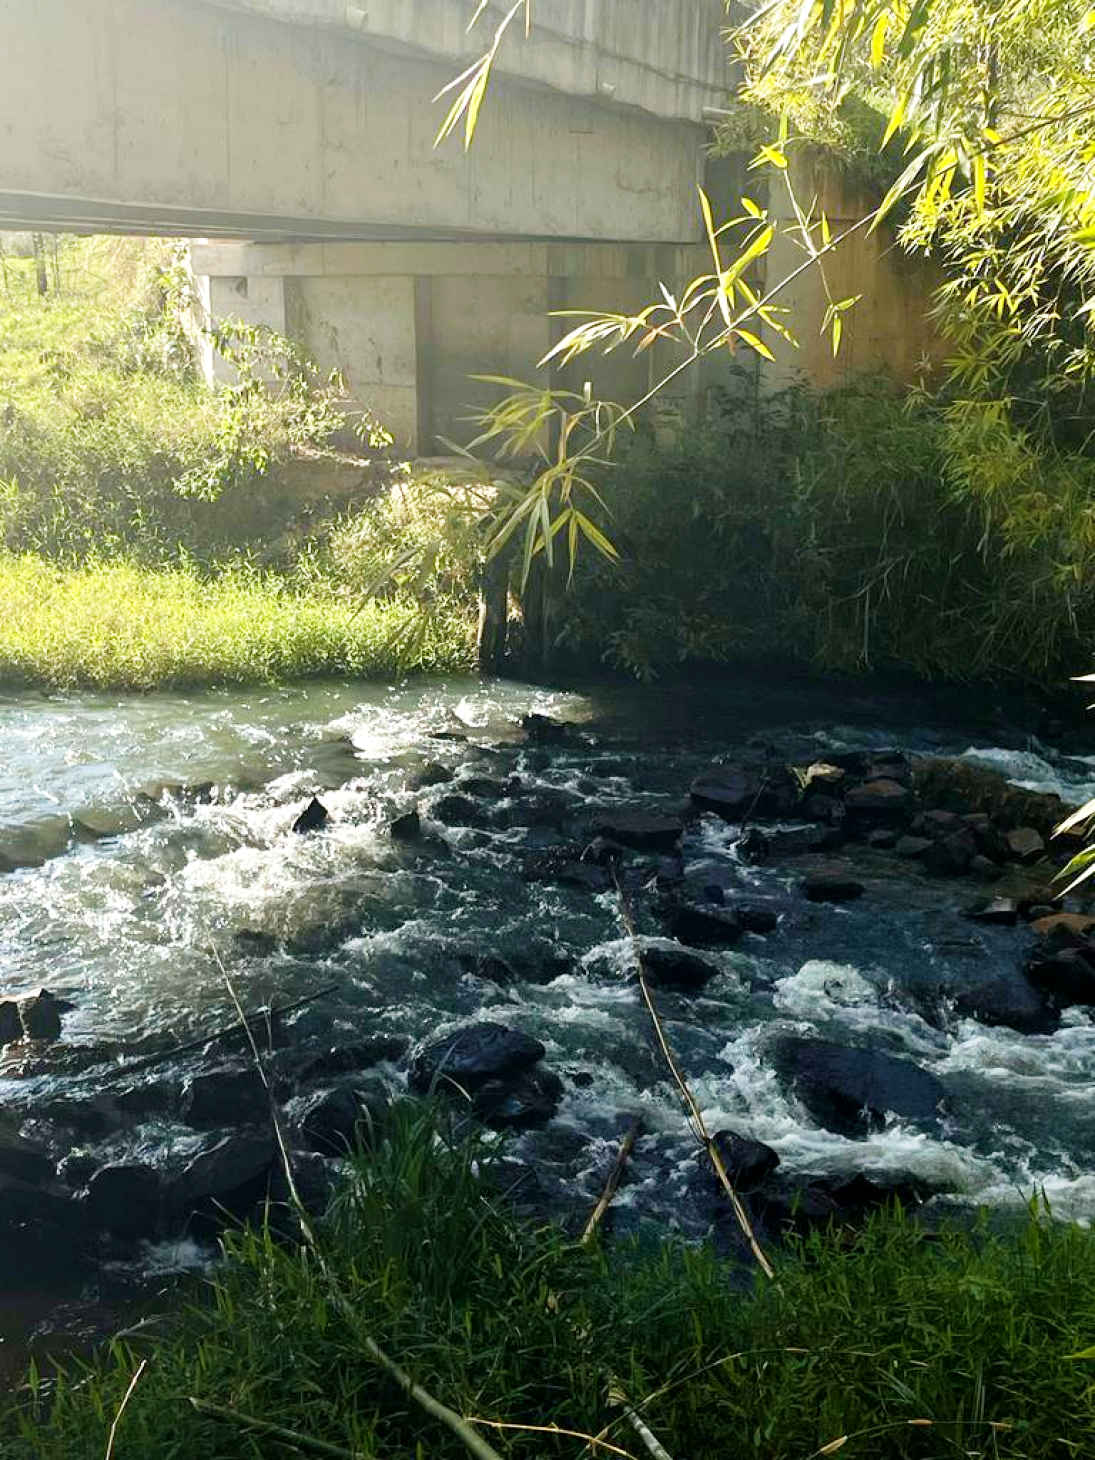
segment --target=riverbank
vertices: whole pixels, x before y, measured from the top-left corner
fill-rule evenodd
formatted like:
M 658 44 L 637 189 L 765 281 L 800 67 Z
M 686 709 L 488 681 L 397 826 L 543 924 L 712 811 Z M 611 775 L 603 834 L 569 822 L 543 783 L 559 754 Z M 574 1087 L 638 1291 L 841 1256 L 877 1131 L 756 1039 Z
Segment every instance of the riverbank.
M 193 568 L 151 568 L 121 561 L 64 567 L 33 554 L 0 555 L 0 599 L 6 607 L 0 622 L 0 685 L 57 689 L 140 690 L 233 684 L 268 684 L 314 676 L 385 678 L 409 672 L 458 672 L 472 667 L 472 621 L 444 609 L 426 619 L 416 603 L 397 599 L 352 601 L 296 588 L 283 578 L 238 567 L 214 575 Z
M 116 1421 L 117 1454 L 144 1460 L 187 1454 L 222 1460 L 253 1453 L 405 1458 L 465 1455 L 461 1440 L 407 1397 L 368 1353 L 376 1342 L 442 1404 L 474 1422 L 477 1434 L 502 1457 L 575 1457 L 597 1436 L 596 1454 L 649 1454 L 620 1396 L 670 1455 L 711 1460 L 731 1452 L 787 1460 L 841 1453 L 851 1457 L 931 1457 L 953 1453 L 1002 1460 L 1038 1460 L 1089 1453 L 1095 1440 L 1089 1352 L 1095 1328 L 1095 1235 L 1048 1221 L 1038 1208 L 1011 1233 L 994 1232 L 986 1222 L 927 1229 L 895 1209 L 877 1214 L 855 1238 L 838 1228 L 780 1248 L 774 1284 L 709 1247 L 687 1248 L 672 1238 L 581 1247 L 554 1227 L 532 1226 L 514 1216 L 502 1194 L 508 1176 L 495 1148 L 443 1126 L 443 1142 L 428 1111 L 405 1105 L 368 1156 L 357 1163 L 318 1235 L 323 1259 L 262 1229 L 234 1234 L 210 1295 L 161 1339 L 120 1341 L 91 1366 L 55 1381 L 39 1374 L 0 1413 L 10 1460 L 101 1460 Z

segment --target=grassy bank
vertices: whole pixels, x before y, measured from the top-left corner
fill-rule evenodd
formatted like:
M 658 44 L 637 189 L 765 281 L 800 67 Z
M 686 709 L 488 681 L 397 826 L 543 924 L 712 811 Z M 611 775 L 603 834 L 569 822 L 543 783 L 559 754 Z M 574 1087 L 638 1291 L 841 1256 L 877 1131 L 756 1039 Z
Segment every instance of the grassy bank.
M 423 623 L 414 604 L 398 600 L 370 600 L 357 605 L 318 593 L 299 594 L 284 579 L 235 569 L 209 578 L 195 569 L 153 569 L 119 561 L 63 567 L 35 555 L 0 555 L 0 683 L 61 688 L 140 689 L 207 684 L 265 683 L 314 675 L 381 677 L 412 671 L 437 672 L 467 669 L 473 660 L 469 620 L 440 614 Z
M 581 1439 L 550 1432 L 550 1426 L 600 1436 L 629 1456 L 649 1454 L 624 1417 L 605 1402 L 610 1382 L 623 1389 L 671 1457 L 704 1460 L 730 1455 L 805 1460 L 828 1454 L 920 1460 L 951 1455 L 1021 1460 L 1090 1454 L 1095 1443 L 1092 1360 L 1074 1356 L 1095 1340 L 1095 1238 L 1083 1230 L 1037 1221 L 1010 1238 L 961 1227 L 932 1236 L 894 1213 L 881 1214 L 855 1241 L 835 1232 L 794 1246 L 780 1257 L 778 1283 L 762 1288 L 727 1259 L 666 1243 L 582 1251 L 553 1230 L 532 1230 L 507 1216 L 492 1191 L 489 1159 L 473 1146 L 438 1149 L 428 1120 L 410 1106 L 387 1143 L 362 1163 L 321 1232 L 329 1269 L 260 1233 L 237 1235 L 209 1301 L 184 1320 L 173 1337 L 138 1351 L 119 1343 L 103 1361 L 10 1408 L 0 1427 L 5 1460 L 102 1460 L 110 1427 L 141 1358 L 150 1357 L 119 1424 L 116 1453 L 127 1460 L 224 1460 L 315 1453 L 248 1428 L 248 1416 L 368 1460 L 463 1455 L 462 1445 L 408 1400 L 367 1355 L 366 1339 L 375 1339 L 439 1400 L 479 1422 L 480 1433 L 505 1457 L 576 1457 L 589 1453 Z M 231 1412 L 227 1418 L 194 1408 L 191 1399 Z

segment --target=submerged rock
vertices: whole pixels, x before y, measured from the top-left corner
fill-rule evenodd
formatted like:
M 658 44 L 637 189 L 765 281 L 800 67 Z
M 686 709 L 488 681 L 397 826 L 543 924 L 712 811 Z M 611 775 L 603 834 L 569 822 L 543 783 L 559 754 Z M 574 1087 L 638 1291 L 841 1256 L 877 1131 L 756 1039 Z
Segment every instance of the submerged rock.
M 360 1146 L 369 1147 L 374 1145 L 388 1127 L 390 1104 L 386 1091 L 377 1089 L 370 1092 L 360 1092 L 351 1087 L 344 1086 L 312 1096 L 299 1111 L 298 1120 L 301 1139 L 308 1149 L 326 1156 L 345 1157 Z
M 1017 972 L 992 975 L 951 993 L 956 1014 L 972 1017 L 985 1025 L 1010 1027 L 1022 1033 L 1037 1034 L 1051 1034 L 1059 1027 L 1059 1017 L 1051 1001 L 1021 973 Z
M 966 910 L 965 916 L 974 921 L 996 925 L 1013 926 L 1017 923 L 1019 915 L 1019 904 L 1014 898 L 1004 897 L 995 897 L 986 902 L 978 902 Z
M 451 782 L 454 778 L 454 773 L 441 763 L 433 761 L 427 761 L 420 769 L 408 778 L 408 787 L 412 790 L 421 790 Z
M 815 902 L 844 903 L 859 899 L 866 890 L 864 884 L 843 871 L 827 870 L 819 870 L 805 878 L 800 885 L 802 894 L 807 900 Z
M 521 718 L 521 725 L 527 744 L 539 746 L 563 746 L 574 742 L 578 734 L 578 727 L 567 722 L 563 722 L 538 713 L 529 713 Z
M 47 990 L 42 990 L 37 994 L 20 1002 L 19 1011 L 24 1034 L 29 1040 L 53 1041 L 60 1038 L 62 1030 L 62 1014 L 73 1006 L 66 1001 L 60 1000 Z
M 452 793 L 439 798 L 430 809 L 431 816 L 437 821 L 450 826 L 458 827 L 487 828 L 493 823 L 490 808 L 466 795 Z
M 923 1124 L 936 1122 L 945 1091 L 939 1079 L 911 1061 L 880 1051 L 844 1046 L 820 1039 L 784 1037 L 775 1046 L 776 1068 L 819 1124 L 838 1134 L 855 1137 L 880 1127 L 890 1113 Z
M 721 907 L 674 903 L 670 902 L 664 907 L 660 916 L 670 934 L 681 942 L 702 947 L 728 946 L 740 941 L 744 931 L 742 921 L 734 910 Z
M 409 1074 L 410 1088 L 417 1093 L 427 1093 L 438 1079 L 449 1080 L 468 1090 L 474 1090 L 488 1081 L 518 1074 L 538 1063 L 547 1052 L 541 1042 L 521 1032 L 493 1022 L 484 1022 L 465 1026 L 419 1050 L 412 1062 Z
M 60 1188 L 54 1189 L 27 1184 L 9 1176 L 0 1176 L 0 1287 L 20 1290 L 37 1283 L 64 1281 L 80 1267 L 86 1230 L 86 1210 L 83 1201 Z
M 246 1214 L 263 1198 L 276 1157 L 276 1146 L 272 1133 L 240 1131 L 223 1137 L 194 1156 L 179 1175 L 167 1184 L 164 1194 L 166 1208 L 177 1217 L 184 1218 L 194 1215 L 209 1217 L 218 1225 L 223 1224 L 224 1214 Z
M 551 1070 L 535 1068 L 505 1080 L 490 1080 L 476 1088 L 472 1103 L 473 1113 L 484 1123 L 499 1129 L 528 1129 L 543 1126 L 554 1116 L 563 1094 L 563 1082 Z
M 0 1045 L 21 1040 L 23 1036 L 23 1028 L 18 1003 L 11 999 L 0 1002 Z

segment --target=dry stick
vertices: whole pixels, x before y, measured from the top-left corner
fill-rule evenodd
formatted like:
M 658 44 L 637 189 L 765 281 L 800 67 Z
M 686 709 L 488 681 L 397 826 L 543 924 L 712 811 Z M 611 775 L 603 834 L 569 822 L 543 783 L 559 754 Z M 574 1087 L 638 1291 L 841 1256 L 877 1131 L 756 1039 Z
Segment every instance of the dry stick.
M 760 1268 L 770 1280 L 775 1278 L 775 1271 L 759 1244 L 746 1211 L 731 1181 L 720 1153 L 707 1128 L 698 1105 L 669 1044 L 649 986 L 644 957 L 625 892 L 617 879 L 616 883 L 624 925 L 636 953 L 640 989 L 652 1022 L 660 1049 L 684 1102 L 694 1134 L 710 1160 L 720 1183 L 727 1194 L 740 1228 Z
M 117 1434 L 120 1422 L 135 1389 L 149 1362 L 147 1358 L 141 1361 L 128 1386 L 111 1425 L 105 1455 L 105 1460 L 112 1460 L 114 1452 Z
M 613 1167 L 604 1190 L 597 1204 L 589 1218 L 580 1240 L 580 1246 L 588 1246 L 592 1241 L 617 1192 L 633 1148 L 643 1128 L 642 1117 L 635 1117 L 622 1142 Z
M 267 1090 L 271 1119 L 285 1174 L 290 1203 L 296 1214 L 306 1244 L 313 1254 L 328 1286 L 332 1302 L 351 1329 L 356 1328 L 356 1316 L 350 1303 L 340 1292 L 336 1278 L 324 1255 L 295 1181 L 290 1150 L 279 1111 L 267 1077 L 261 1054 L 230 978 L 216 949 L 212 947 L 211 952 L 220 969 L 244 1027 L 256 1067 Z M 501 1456 L 462 1416 L 439 1401 L 419 1385 L 367 1334 L 359 1338 L 367 1353 L 397 1384 L 408 1398 L 450 1430 L 478 1460 L 502 1460 Z
M 618 1406 L 654 1460 L 672 1460 L 670 1454 L 662 1445 L 631 1404 L 625 1392 L 614 1380 L 610 1387 L 608 1399 L 610 1404 Z
M 115 1068 L 104 1077 L 99 1076 L 95 1078 L 111 1080 L 124 1077 L 168 1060 L 173 1057 L 240 1034 L 239 1021 L 208 1034 Z M 272 1006 L 243 1017 L 247 1026 L 275 1017 L 295 1012 L 337 991 L 340 985 L 333 983 L 286 1005 Z M 218 955 L 217 962 L 224 969 Z
M 189 1403 L 199 1413 L 275 1439 L 297 1448 L 340 1460 L 360 1460 L 360 1452 L 352 1451 L 243 1413 L 191 1397 Z

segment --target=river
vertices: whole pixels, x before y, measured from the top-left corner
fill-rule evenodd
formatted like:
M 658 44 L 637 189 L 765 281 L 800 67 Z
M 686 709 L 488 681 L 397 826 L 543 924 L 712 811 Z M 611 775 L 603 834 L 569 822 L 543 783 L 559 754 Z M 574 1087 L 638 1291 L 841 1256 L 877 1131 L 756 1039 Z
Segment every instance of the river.
M 42 985 L 71 1001 L 63 1048 L 116 1042 L 135 1051 L 209 1031 L 232 1017 L 222 963 L 247 1006 L 298 998 L 329 982 L 338 989 L 297 1018 L 292 1038 L 317 1047 L 384 1034 L 421 1040 L 475 1019 L 491 1019 L 539 1037 L 565 1086 L 561 1108 L 549 1128 L 517 1137 L 516 1150 L 542 1163 L 577 1207 L 587 1203 L 628 1118 L 641 1112 L 647 1125 L 622 1202 L 687 1231 L 696 1159 L 679 1105 L 651 1048 L 647 1019 L 628 974 L 630 954 L 615 895 L 524 880 L 516 851 L 553 841 L 550 830 L 444 828 L 451 856 L 409 857 L 387 835 L 391 818 L 420 804 L 428 829 L 432 791 L 411 793 L 407 781 L 428 759 L 459 771 L 520 776 L 527 791 L 656 806 L 680 798 L 703 765 L 758 741 L 799 762 L 833 749 L 890 747 L 979 758 L 1023 785 L 1060 791 L 1071 802 L 1095 794 L 1095 756 L 1064 755 L 1032 738 L 992 697 L 855 690 L 846 686 L 741 677 L 716 688 L 598 686 L 564 693 L 508 682 L 455 681 L 387 687 L 321 684 L 272 690 L 137 696 L 10 694 L 0 699 L 0 848 L 42 860 L 0 878 L 0 987 L 21 993 Z M 917 994 L 937 982 L 961 980 L 972 964 L 1020 958 L 1026 931 L 973 926 L 961 916 L 970 888 L 922 876 L 880 876 L 866 899 L 849 908 L 802 905 L 792 866 L 740 864 L 732 826 L 706 818 L 686 836 L 686 861 L 695 880 L 725 871 L 785 908 L 778 935 L 712 954 L 721 971 L 700 995 L 664 994 L 666 1024 L 711 1129 L 731 1127 L 772 1145 L 789 1172 L 909 1173 L 966 1201 L 1013 1205 L 1042 1188 L 1059 1215 L 1087 1218 L 1095 1208 L 1095 1029 L 1088 1011 L 1070 1009 L 1054 1035 L 1027 1035 L 965 1019 L 926 1021 Z M 809 1032 L 910 1056 L 943 1079 L 951 1113 L 938 1131 L 896 1122 L 852 1140 L 815 1125 L 773 1072 L 766 1050 L 775 1032 Z M 170 1166 L 196 1137 L 164 1116 L 87 1144 L 102 1160 L 123 1155 Z M 0 1063 L 0 1108 L 32 1120 L 42 1101 L 73 1089 L 70 1074 L 20 1072 Z M 521 747 L 518 718 L 531 709 L 581 723 L 592 743 L 537 758 Z M 333 818 L 319 835 L 293 835 L 292 824 L 315 791 Z M 508 961 L 518 977 L 498 983 L 476 961 L 484 952 Z

